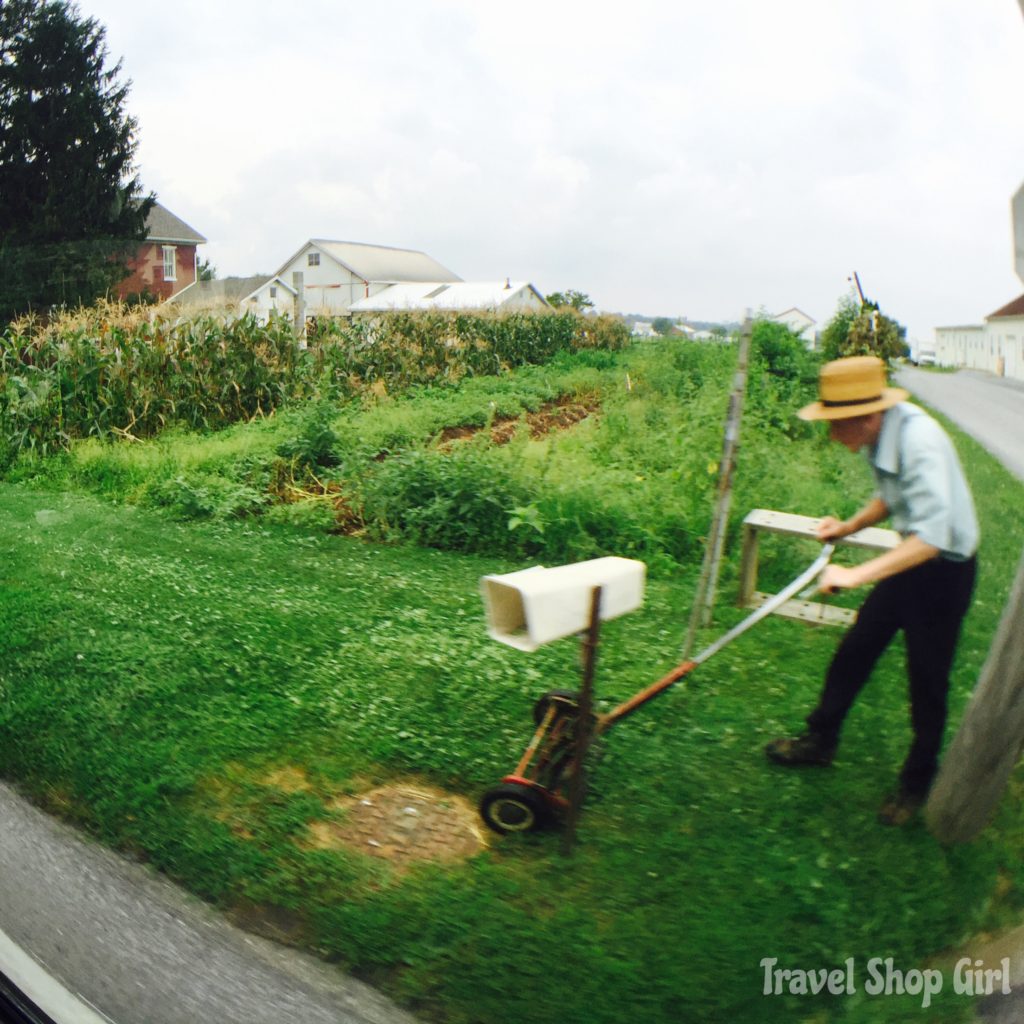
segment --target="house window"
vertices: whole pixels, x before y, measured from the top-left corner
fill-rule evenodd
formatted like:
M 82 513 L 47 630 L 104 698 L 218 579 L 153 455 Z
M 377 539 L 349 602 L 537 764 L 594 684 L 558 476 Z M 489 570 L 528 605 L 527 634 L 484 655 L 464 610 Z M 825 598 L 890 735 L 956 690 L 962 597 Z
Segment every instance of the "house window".
M 307 266 L 319 266 L 320 262 L 320 253 L 309 253 L 307 256 Z
M 271 286 L 269 290 L 269 297 L 274 300 L 277 296 L 277 286 Z
M 176 281 L 176 247 L 172 246 L 162 246 L 163 264 L 163 281 Z

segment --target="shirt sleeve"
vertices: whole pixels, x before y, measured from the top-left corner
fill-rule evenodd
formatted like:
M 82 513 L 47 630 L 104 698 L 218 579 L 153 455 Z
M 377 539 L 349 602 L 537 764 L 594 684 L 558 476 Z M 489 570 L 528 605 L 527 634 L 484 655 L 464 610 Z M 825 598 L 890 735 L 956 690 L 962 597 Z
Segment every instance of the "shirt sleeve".
M 907 511 L 907 533 L 916 535 L 919 539 L 940 549 L 947 550 L 951 546 L 953 533 L 952 510 L 952 484 L 949 458 L 944 437 L 935 425 L 922 418 L 906 424 L 900 472 L 900 487 Z

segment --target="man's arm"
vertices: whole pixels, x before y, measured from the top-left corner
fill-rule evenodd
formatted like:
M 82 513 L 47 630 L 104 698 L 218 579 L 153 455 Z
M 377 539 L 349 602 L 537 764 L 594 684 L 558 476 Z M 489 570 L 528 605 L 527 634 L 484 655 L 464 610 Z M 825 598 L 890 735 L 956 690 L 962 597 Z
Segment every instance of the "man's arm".
M 817 538 L 823 541 L 836 540 L 868 527 L 875 525 L 888 517 L 889 509 L 880 497 L 875 496 L 866 506 L 848 519 L 842 521 L 830 516 L 822 519 L 817 528 Z
M 941 550 L 914 535 L 910 535 L 894 548 L 855 567 L 829 565 L 823 570 L 818 582 L 820 592 L 829 593 L 839 589 L 849 589 L 873 583 L 917 566 L 938 556 Z
M 914 567 L 937 556 L 941 550 L 912 534 L 894 548 L 855 567 L 828 565 L 823 571 L 818 583 L 820 592 L 829 593 L 839 589 L 850 589 L 876 582 Z M 825 517 L 818 526 L 817 534 L 820 541 L 836 540 L 883 521 L 889 514 L 888 506 L 877 496 L 848 520 L 840 521 L 832 517 Z

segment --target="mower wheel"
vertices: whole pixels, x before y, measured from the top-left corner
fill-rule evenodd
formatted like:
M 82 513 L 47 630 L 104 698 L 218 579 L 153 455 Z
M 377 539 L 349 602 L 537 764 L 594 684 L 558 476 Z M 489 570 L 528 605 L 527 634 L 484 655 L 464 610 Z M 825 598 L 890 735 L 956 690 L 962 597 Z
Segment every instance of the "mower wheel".
M 550 690 L 542 695 L 536 702 L 533 709 L 534 723 L 539 725 L 544 719 L 551 704 L 556 705 L 557 714 L 575 717 L 579 711 L 579 695 L 576 691 L 562 690 Z
M 493 787 L 484 794 L 479 806 L 480 813 L 486 825 L 494 831 L 503 834 L 541 829 L 549 820 L 549 809 L 543 795 L 532 787 L 518 783 L 508 782 Z

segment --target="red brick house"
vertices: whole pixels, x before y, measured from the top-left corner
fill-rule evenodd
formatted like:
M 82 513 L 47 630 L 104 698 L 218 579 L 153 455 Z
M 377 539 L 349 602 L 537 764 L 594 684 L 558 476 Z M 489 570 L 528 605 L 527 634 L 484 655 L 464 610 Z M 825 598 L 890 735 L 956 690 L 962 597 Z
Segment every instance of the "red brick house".
M 208 240 L 161 205 L 155 202 L 147 221 L 147 236 L 135 257 L 128 262 L 130 274 L 118 286 L 118 296 L 123 298 L 148 292 L 160 300 L 168 299 L 195 282 L 197 264 L 196 247 Z

